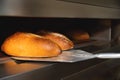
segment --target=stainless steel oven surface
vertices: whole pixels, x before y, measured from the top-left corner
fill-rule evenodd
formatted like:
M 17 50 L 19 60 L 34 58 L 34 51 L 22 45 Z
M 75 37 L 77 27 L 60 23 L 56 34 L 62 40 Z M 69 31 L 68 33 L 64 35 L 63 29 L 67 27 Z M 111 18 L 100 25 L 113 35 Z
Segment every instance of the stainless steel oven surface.
M 120 66 L 119 62 L 120 64 L 120 59 L 111 59 L 113 60 L 109 60 L 94 66 L 88 68 L 77 73 L 75 73 L 71 75 L 65 77 L 61 80 L 81 80 L 79 79 L 84 80 L 89 80 L 87 79 L 92 80 L 119 80 L 120 78 Z
M 36 33 L 41 30 L 44 30 L 56 32 L 63 34 L 73 41 L 75 45 L 76 46 L 72 49 L 80 49 L 94 54 L 102 52 L 120 52 L 119 45 L 119 26 L 119 19 L 102 19 L 94 18 L 96 19 L 88 18 L 69 18 L 61 17 L 63 18 L 57 17 L 52 18 L 50 17 L 15 17 L 5 16 L 1 16 L 0 19 L 0 23 L 1 27 L 0 32 L 0 45 L 2 45 L 2 44 L 7 37 L 14 33 L 19 31 L 26 32 Z M 0 67 L 0 80 L 14 80 L 18 79 L 23 80 L 51 80 L 69 80 L 67 79 L 74 80 L 74 79 L 78 80 L 80 79 L 87 80 L 87 77 L 92 80 L 100 77 L 105 79 L 109 79 L 109 78 L 105 76 L 111 75 L 116 78 L 111 78 L 111 80 L 118 79 L 119 79 L 119 68 L 118 71 L 115 69 L 119 67 L 119 59 L 93 59 L 84 61 L 80 61 L 73 63 L 46 62 L 38 61 L 39 62 L 33 61 L 28 61 L 14 60 L 9 57 L 11 56 L 6 55 L 4 52 L 0 51 L 1 56 L 0 59 L 1 60 Z M 79 40 L 75 38 L 73 38 L 73 34 L 80 31 L 84 31 L 88 33 L 89 35 L 89 39 L 84 41 L 85 40 Z M 112 71 L 108 72 L 111 70 L 113 69 L 113 71 L 116 75 L 112 75 Z M 94 74 L 92 76 L 91 72 L 92 73 Z M 101 74 L 96 74 L 99 73 Z
M 94 0 L 0 0 L 0 46 L 2 45 L 5 39 L 11 35 L 16 32 L 26 32 L 35 33 L 35 34 L 42 30 L 56 32 L 60 33 L 72 40 L 72 41 L 75 45 L 73 49 L 74 50 L 78 49 L 86 51 L 91 53 L 94 54 L 107 52 L 120 53 L 120 1 L 118 0 L 102 0 L 98 1 Z M 96 59 L 96 58 L 88 60 L 75 62 L 73 63 L 65 63 L 53 62 L 31 61 L 26 61 L 16 60 L 9 57 L 12 57 L 8 55 L 1 50 L 0 51 L 0 80 L 15 80 L 19 79 L 20 80 L 120 80 L 120 62 L 119 58 L 117 59 Z M 89 36 L 87 40 L 82 40 L 79 36 L 80 31 L 87 33 Z
M 112 19 L 110 18 L 119 19 L 120 17 L 120 7 L 119 0 L 102 0 L 98 1 L 94 0 L 88 1 L 90 0 L 29 0 L 16 0 L 18 1 L 12 0 L 1 0 L 0 3 L 0 15 L 3 16 L 14 16 L 35 17 L 60 17 L 77 18 L 107 18 Z

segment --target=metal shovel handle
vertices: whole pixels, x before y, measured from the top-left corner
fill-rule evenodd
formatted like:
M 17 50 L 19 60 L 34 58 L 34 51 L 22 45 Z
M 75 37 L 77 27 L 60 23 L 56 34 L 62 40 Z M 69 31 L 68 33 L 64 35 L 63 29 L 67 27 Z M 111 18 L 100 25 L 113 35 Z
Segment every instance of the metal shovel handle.
M 120 58 L 120 53 L 98 53 L 100 54 L 95 54 L 95 57 L 100 58 Z

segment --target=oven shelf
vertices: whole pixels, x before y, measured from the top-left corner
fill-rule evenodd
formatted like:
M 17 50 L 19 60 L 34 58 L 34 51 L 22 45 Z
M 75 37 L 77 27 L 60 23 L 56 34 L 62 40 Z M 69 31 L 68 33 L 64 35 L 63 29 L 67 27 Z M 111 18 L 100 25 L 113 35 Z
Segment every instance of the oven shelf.
M 106 63 L 106 61 L 110 62 L 112 62 L 108 60 L 110 59 L 93 59 L 80 62 L 72 63 L 57 63 L 43 62 L 39 62 L 23 61 L 17 61 L 10 59 L 10 60 L 2 64 L 0 64 L 0 73 L 1 77 L 0 75 L 0 80 L 2 79 L 3 80 L 14 80 L 18 79 L 23 80 L 36 80 L 40 79 L 45 80 L 51 79 L 52 80 L 61 80 L 59 79 L 68 80 L 66 79 L 70 80 L 68 78 L 69 75 L 71 78 L 71 75 L 76 74 L 80 74 L 78 73 L 82 74 L 81 71 L 86 71 L 92 67 L 98 66 L 99 68 L 98 64 L 99 65 L 103 63 Z M 98 51 L 101 52 L 112 52 L 112 51 L 116 52 L 120 52 L 119 48 L 120 46 L 118 46 L 104 50 Z M 117 67 L 119 60 L 115 61 L 117 60 L 111 60 L 118 63 L 114 63 Z M 112 63 L 109 64 L 112 65 Z M 72 80 L 72 78 L 70 79 Z
M 65 77 L 61 80 L 120 80 L 120 59 L 110 59 L 112 60 L 108 60 L 96 65 L 90 67 L 86 69 L 82 70 L 81 71 Z

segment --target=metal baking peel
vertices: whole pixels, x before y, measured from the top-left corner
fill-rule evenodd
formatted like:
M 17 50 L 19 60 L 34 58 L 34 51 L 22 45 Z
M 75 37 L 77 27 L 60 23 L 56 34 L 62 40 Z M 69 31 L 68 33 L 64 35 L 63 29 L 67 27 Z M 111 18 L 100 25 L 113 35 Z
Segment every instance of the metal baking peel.
M 69 62 L 69 63 L 81 61 L 95 58 L 102 58 L 100 59 L 105 58 L 120 58 L 120 53 L 102 53 L 94 54 L 81 50 L 70 50 L 68 51 L 63 51 L 60 55 L 56 57 L 46 58 L 37 58 L 23 57 L 13 57 L 11 58 L 17 60 L 32 61 L 40 61 L 55 62 Z

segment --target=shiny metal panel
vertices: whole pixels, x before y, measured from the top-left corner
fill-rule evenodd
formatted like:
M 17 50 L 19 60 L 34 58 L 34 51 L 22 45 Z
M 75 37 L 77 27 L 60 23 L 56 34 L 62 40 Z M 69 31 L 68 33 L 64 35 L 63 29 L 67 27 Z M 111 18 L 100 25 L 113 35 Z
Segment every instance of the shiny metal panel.
M 60 0 L 62 1 L 66 1 L 76 3 L 82 4 L 86 4 L 96 6 L 106 7 L 111 8 L 120 8 L 120 1 L 118 0 L 96 0 L 98 1 L 94 0 Z
M 63 17 L 74 18 L 72 17 L 77 18 L 120 18 L 120 9 L 112 8 L 102 7 L 89 5 L 83 4 L 72 3 L 56 0 L 1 0 L 0 3 L 1 3 L 0 10 L 0 15 L 3 16 L 17 16 L 34 17 Z

